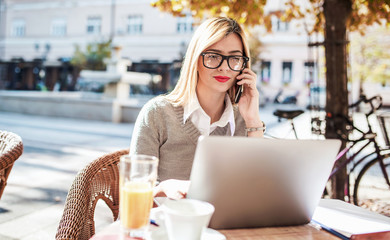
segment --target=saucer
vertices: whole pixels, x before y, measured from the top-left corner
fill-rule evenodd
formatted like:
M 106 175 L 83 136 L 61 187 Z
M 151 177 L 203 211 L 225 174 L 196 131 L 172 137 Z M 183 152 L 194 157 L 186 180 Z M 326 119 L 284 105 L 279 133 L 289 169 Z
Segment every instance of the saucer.
M 203 233 L 201 240 L 226 240 L 226 238 L 224 235 L 217 231 L 213 229 L 209 228 L 207 228 Z M 155 230 L 151 232 L 150 237 L 148 240 L 168 240 L 167 232 L 166 232 L 165 228 L 158 228 L 160 229 L 155 229 Z
M 151 217 L 153 220 L 154 218 L 156 223 L 161 226 L 157 227 L 152 225 L 150 225 L 149 235 L 146 240 L 168 240 L 168 236 L 166 230 L 164 222 L 164 220 L 156 216 L 160 213 L 162 213 L 161 211 L 161 207 L 156 207 L 158 208 L 152 208 L 151 213 Z M 209 228 L 207 228 L 203 233 L 201 240 L 226 240 L 226 237 L 222 234 L 216 230 Z

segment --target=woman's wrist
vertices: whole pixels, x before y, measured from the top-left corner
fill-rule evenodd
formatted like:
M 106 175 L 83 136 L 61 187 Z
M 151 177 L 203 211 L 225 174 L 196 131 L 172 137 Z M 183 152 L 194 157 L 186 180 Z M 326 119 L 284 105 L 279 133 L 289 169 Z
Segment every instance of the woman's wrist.
M 259 119 L 261 118 L 257 118 L 257 119 L 245 121 L 246 128 L 252 128 L 263 127 L 265 125 L 263 121 L 261 120 Z
M 264 122 L 263 121 L 259 121 L 261 122 L 254 125 L 250 125 L 245 128 L 246 133 L 248 134 L 250 132 L 256 132 L 258 131 L 264 133 L 266 129 L 266 126 Z

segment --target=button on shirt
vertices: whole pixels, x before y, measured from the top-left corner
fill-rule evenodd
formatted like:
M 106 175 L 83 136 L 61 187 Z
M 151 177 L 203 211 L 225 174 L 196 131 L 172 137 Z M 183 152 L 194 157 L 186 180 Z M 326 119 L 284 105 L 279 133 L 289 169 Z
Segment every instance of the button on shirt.
M 234 118 L 233 107 L 228 95 L 227 93 L 225 96 L 225 109 L 220 119 L 210 125 L 211 119 L 205 112 L 200 105 L 197 96 L 190 100 L 188 104 L 184 106 L 183 123 L 190 119 L 194 125 L 195 125 L 202 135 L 209 136 L 211 132 L 212 132 L 218 127 L 225 127 L 228 123 L 230 127 L 230 133 L 233 137 L 235 130 L 235 123 Z

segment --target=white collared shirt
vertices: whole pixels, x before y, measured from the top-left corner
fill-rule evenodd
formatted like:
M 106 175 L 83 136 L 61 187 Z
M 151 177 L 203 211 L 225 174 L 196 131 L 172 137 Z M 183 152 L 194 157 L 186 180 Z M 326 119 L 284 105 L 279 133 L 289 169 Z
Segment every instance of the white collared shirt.
M 188 117 L 196 127 L 197 127 L 201 134 L 207 136 L 218 127 L 225 127 L 228 123 L 230 126 L 230 132 L 233 137 L 235 130 L 235 125 L 233 107 L 228 95 L 227 93 L 225 96 L 225 109 L 220 119 L 210 125 L 211 119 L 205 112 L 200 105 L 197 96 L 190 100 L 188 104 L 184 106 L 183 123 L 187 122 Z

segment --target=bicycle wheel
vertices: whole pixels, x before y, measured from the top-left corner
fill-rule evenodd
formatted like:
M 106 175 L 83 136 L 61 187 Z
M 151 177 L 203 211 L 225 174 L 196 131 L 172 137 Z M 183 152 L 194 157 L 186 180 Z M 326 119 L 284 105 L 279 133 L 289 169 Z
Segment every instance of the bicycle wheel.
M 385 179 L 379 163 L 378 159 L 376 158 L 365 165 L 359 173 L 354 186 L 354 192 L 353 196 L 354 204 L 385 215 L 390 217 L 390 188 Z M 390 153 L 382 155 L 384 159 L 384 164 L 388 175 L 390 178 Z

